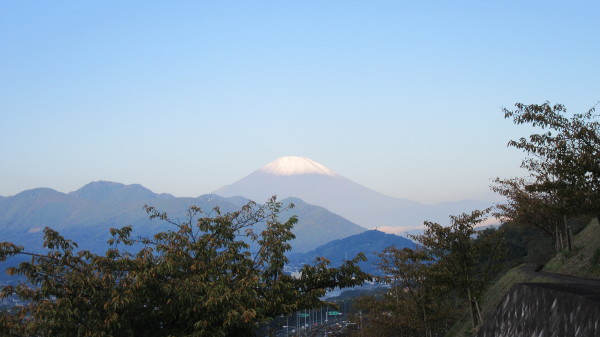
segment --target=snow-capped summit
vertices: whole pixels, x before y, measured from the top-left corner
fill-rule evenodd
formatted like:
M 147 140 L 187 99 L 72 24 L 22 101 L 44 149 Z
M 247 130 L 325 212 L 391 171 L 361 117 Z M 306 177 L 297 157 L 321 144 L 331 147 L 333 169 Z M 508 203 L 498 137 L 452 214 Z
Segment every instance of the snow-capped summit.
M 224 197 L 242 196 L 260 202 L 267 200 L 275 194 L 279 200 L 290 197 L 296 197 L 307 203 L 323 207 L 357 224 L 368 228 L 390 226 L 395 227 L 400 226 L 410 228 L 418 227 L 426 220 L 445 224 L 450 214 L 459 214 L 466 209 L 481 209 L 489 206 L 488 202 L 447 203 L 438 205 L 424 205 L 411 200 L 387 196 L 352 181 L 336 173 L 330 169 L 308 158 L 293 156 L 279 158 L 235 182 L 220 188 L 212 193 Z
M 318 174 L 332 176 L 338 175 L 332 170 L 317 162 L 305 157 L 295 156 L 284 156 L 286 157 L 281 157 L 259 169 L 259 171 L 266 173 L 283 176 L 306 174 Z
M 308 203 L 321 206 L 354 222 L 365 227 L 371 227 L 387 225 L 392 221 L 380 221 L 398 208 L 419 206 L 419 204 L 409 200 L 392 198 L 358 184 L 348 179 L 319 163 L 305 157 L 290 156 L 279 158 L 246 176 L 230 185 L 226 185 L 212 193 L 225 197 L 242 196 L 260 202 L 267 200 L 274 195 L 281 199 L 291 197 L 299 198 Z M 394 224 L 398 223 L 397 216 L 393 216 Z

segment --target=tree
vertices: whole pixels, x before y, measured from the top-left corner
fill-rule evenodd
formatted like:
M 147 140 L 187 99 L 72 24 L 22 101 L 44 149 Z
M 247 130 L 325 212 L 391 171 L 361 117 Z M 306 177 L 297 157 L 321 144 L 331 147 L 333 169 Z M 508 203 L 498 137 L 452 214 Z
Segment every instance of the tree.
M 176 223 L 152 207 L 145 207 L 150 216 L 173 224 L 173 230 L 159 233 L 151 237 L 132 239 L 130 226 L 111 230 L 110 247 L 103 256 L 84 250 L 76 251 L 78 245 L 46 227 L 44 247 L 48 250 L 46 254 L 27 252 L 23 247 L 6 242 L 0 243 L 0 262 L 14 255 L 30 255 L 31 261 L 9 269 L 8 273 L 26 276 L 27 282 L 1 288 L 0 297 L 15 295 L 29 302 L 15 314 L 1 316 L 2 334 L 22 336 L 249 336 L 263 323 L 276 316 L 322 305 L 320 298 L 328 289 L 358 285 L 371 278 L 356 265 L 365 258 L 361 253 L 338 268 L 328 268 L 328 260 L 322 259 L 302 268 L 300 278 L 294 278 L 283 272 L 290 240 L 295 238 L 291 231 L 297 220 L 294 216 L 283 223 L 277 218 L 283 206 L 273 198 L 264 205 L 249 203 L 236 212 L 222 214 L 218 208 L 207 214 L 195 206 L 190 208 L 185 223 Z M 129 252 L 135 243 L 143 247 L 135 253 Z M 249 249 L 254 243 L 257 249 Z
M 507 201 L 496 206 L 495 216 L 504 220 L 524 226 L 536 227 L 554 241 L 557 248 L 561 245 L 559 239 L 560 233 L 558 229 L 563 227 L 563 217 L 565 213 L 565 209 L 561 200 L 553 193 L 532 189 L 525 179 L 521 178 L 505 179 L 497 178 L 491 190 L 506 197 Z
M 404 332 L 406 336 L 419 336 L 432 337 L 448 329 L 446 323 L 456 318 L 457 311 L 453 309 L 448 301 L 448 294 L 450 290 L 445 282 L 440 282 L 439 271 L 433 257 L 421 246 L 414 249 L 405 248 L 400 250 L 394 247 L 389 247 L 381 253 L 380 269 L 385 275 L 384 280 L 392 286 L 387 299 L 391 303 L 390 307 L 393 308 L 394 320 Z
M 566 117 L 567 111 L 561 103 L 551 106 L 548 101 L 540 105 L 535 104 L 527 105 L 520 103 L 515 104 L 517 109 L 513 110 L 503 109 L 506 118 L 512 118 L 515 125 L 528 124 L 535 128 L 539 128 L 545 132 L 532 134 L 528 137 L 510 141 L 508 145 L 524 151 L 527 156 L 522 162 L 522 166 L 528 170 L 532 180 L 527 187 L 530 191 L 550 193 L 560 199 L 564 212 L 568 215 L 592 214 L 596 216 L 600 215 L 600 124 L 595 113 L 595 106 L 582 114 L 574 114 L 570 117 Z
M 511 140 L 508 145 L 524 151 L 527 155 L 523 160 L 521 166 L 529 171 L 529 177 L 525 179 L 496 179 L 496 185 L 492 189 L 508 198 L 508 203 L 499 206 L 499 215 L 511 221 L 524 225 L 535 225 L 554 238 L 556 249 L 571 248 L 570 233 L 566 219 L 587 214 L 598 217 L 600 213 L 600 125 L 595 114 L 595 107 L 590 108 L 586 113 L 567 116 L 565 106 L 558 104 L 552 106 L 546 102 L 540 105 L 516 103 L 516 110 L 503 109 L 506 118 L 512 118 L 515 125 L 528 124 L 543 131 L 517 140 Z
M 397 336 L 441 336 L 455 322 L 464 308 L 468 309 L 474 327 L 482 323 L 480 304 L 482 294 L 500 269 L 504 252 L 502 233 L 496 229 L 476 230 L 475 226 L 483 221 L 491 210 L 485 209 L 450 217 L 451 225 L 446 227 L 432 222 L 424 222 L 425 229 L 423 235 L 411 235 L 412 239 L 420 243 L 416 249 L 402 249 L 388 248 L 381 255 L 380 268 L 385 275 L 384 280 L 391 284 L 391 290 L 379 299 L 365 298 L 358 302 L 359 308 L 369 310 L 368 330 L 377 332 L 395 330 Z
M 479 302 L 483 293 L 500 267 L 499 261 L 504 253 L 500 233 L 488 233 L 482 236 L 478 234 L 474 227 L 485 220 L 491 209 L 475 210 L 469 214 L 465 213 L 457 216 L 450 216 L 451 224 L 446 227 L 436 223 L 425 222 L 424 234 L 411 236 L 422 245 L 424 251 L 435 263 L 437 282 L 441 282 L 452 288 L 469 309 L 473 325 L 476 326 L 482 323 L 481 312 Z

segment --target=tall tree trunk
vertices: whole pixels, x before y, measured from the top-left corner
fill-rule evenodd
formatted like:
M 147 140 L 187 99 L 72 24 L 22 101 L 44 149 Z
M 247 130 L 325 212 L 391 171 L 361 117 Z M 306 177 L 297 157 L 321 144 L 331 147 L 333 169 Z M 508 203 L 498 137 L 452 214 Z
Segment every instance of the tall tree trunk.
M 560 250 L 564 250 L 564 249 L 563 233 L 559 232 L 559 236 Z
M 420 309 L 422 309 L 423 320 L 425 331 L 425 333 L 426 337 L 431 337 L 431 332 L 429 328 L 427 314 L 424 306 Z
M 483 322 L 483 321 L 480 309 L 477 298 L 474 298 L 475 306 L 478 319 L 479 324 L 482 324 Z
M 555 246 L 556 252 L 559 252 L 560 250 L 560 243 L 558 227 L 559 226 L 555 225 Z
M 568 251 L 571 251 L 572 249 L 571 230 L 570 226 L 568 226 L 567 220 L 567 216 L 565 215 L 563 215 L 564 227 L 565 229 L 566 245 Z
M 474 314 L 473 304 L 473 300 L 471 294 L 470 288 L 468 286 L 467 288 L 467 292 L 469 304 L 469 311 L 470 313 L 473 326 L 474 327 L 478 326 L 477 325 L 476 317 Z

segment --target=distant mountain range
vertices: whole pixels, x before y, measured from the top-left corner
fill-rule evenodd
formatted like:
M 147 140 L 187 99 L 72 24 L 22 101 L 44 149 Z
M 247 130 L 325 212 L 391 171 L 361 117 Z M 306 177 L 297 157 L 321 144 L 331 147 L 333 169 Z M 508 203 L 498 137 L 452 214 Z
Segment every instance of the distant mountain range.
M 157 232 L 170 229 L 169 224 L 158 220 L 150 221 L 143 208 L 144 204 L 154 206 L 175 221 L 183 221 L 186 210 L 193 205 L 209 211 L 217 206 L 224 212 L 238 210 L 251 199 L 262 203 L 275 194 L 285 204 L 293 203 L 296 207 L 281 214 L 282 221 L 296 214 L 299 220 L 293 231 L 296 237 L 291 243 L 290 265 L 314 262 L 315 256 L 322 256 L 331 260 L 334 266 L 362 251 L 368 256 L 370 261 L 362 266 L 370 271 L 375 271 L 376 254 L 388 246 L 412 247 L 414 243 L 402 237 L 366 229 L 375 227 L 400 228 L 419 228 L 424 220 L 446 223 L 449 215 L 486 207 L 489 203 L 481 201 L 468 201 L 430 206 L 409 200 L 389 197 L 353 182 L 321 164 L 304 157 L 282 157 L 270 163 L 237 182 L 218 190 L 213 194 L 203 195 L 196 198 L 179 198 L 169 194 L 157 194 L 140 185 L 126 185 L 114 182 L 100 181 L 90 183 L 71 193 L 63 193 L 47 188 L 39 188 L 25 191 L 13 196 L 0 197 L 0 241 L 10 241 L 34 250 L 42 244 L 42 229 L 46 226 L 56 229 L 67 238 L 92 251 L 103 252 L 109 237 L 109 228 L 133 225 L 133 235 L 150 236 Z
M 317 257 L 324 257 L 331 261 L 331 266 L 336 267 L 341 265 L 343 261 L 354 258 L 358 253 L 363 252 L 368 260 L 360 263 L 361 269 L 372 274 L 379 274 L 378 267 L 379 258 L 377 254 L 382 252 L 386 248 L 392 246 L 399 249 L 406 248 L 414 248 L 415 244 L 410 240 L 400 236 L 392 234 L 387 234 L 377 230 L 370 230 L 341 239 L 332 241 L 315 249 L 305 253 L 294 253 L 289 256 L 289 265 L 292 267 L 299 267 L 305 264 L 312 264 Z
M 272 195 L 277 195 L 284 198 L 289 197 L 297 197 L 311 204 L 318 205 L 344 217 L 355 223 L 367 228 L 384 227 L 390 226 L 409 229 L 421 226 L 425 220 L 441 223 L 446 223 L 450 215 L 454 215 L 491 206 L 489 201 L 466 200 L 458 202 L 449 202 L 436 205 L 426 205 L 415 201 L 387 196 L 356 183 L 338 174 L 321 164 L 304 157 L 289 156 L 279 158 L 238 181 L 230 185 L 225 186 L 212 193 L 226 197 L 241 196 L 254 200 L 265 200 Z
M 66 194 L 51 189 L 41 188 L 25 191 L 16 195 L 0 199 L 0 241 L 9 241 L 40 246 L 42 235 L 41 230 L 46 226 L 58 230 L 67 237 L 92 249 L 101 250 L 109 236 L 108 228 L 134 225 L 134 235 L 151 235 L 157 231 L 169 228 L 167 223 L 156 220 L 150 221 L 143 208 L 144 205 L 150 205 L 169 214 L 173 220 L 183 219 L 188 206 L 198 206 L 207 212 L 218 206 L 225 212 L 237 210 L 249 200 L 238 196 L 226 198 L 215 195 L 205 195 L 195 198 L 178 198 L 168 194 L 156 194 L 140 185 L 125 185 L 113 182 L 100 181 L 88 184 L 76 191 Z M 292 243 L 293 250 L 299 252 L 308 251 L 330 241 L 365 231 L 366 229 L 351 222 L 321 207 L 308 204 L 297 198 L 280 200 L 285 204 L 294 203 L 296 207 L 280 215 L 284 220 L 295 214 L 300 219 L 293 231 L 297 237 Z

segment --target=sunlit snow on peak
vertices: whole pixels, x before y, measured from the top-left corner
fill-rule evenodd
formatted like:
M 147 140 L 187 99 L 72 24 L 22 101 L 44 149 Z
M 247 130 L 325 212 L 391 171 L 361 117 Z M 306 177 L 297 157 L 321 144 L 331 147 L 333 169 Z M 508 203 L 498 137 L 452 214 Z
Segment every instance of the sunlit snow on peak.
M 336 173 L 323 165 L 308 158 L 296 156 L 287 156 L 285 157 L 281 157 L 261 168 L 259 171 L 276 175 L 288 175 L 311 174 L 319 174 L 332 176 L 336 176 Z

